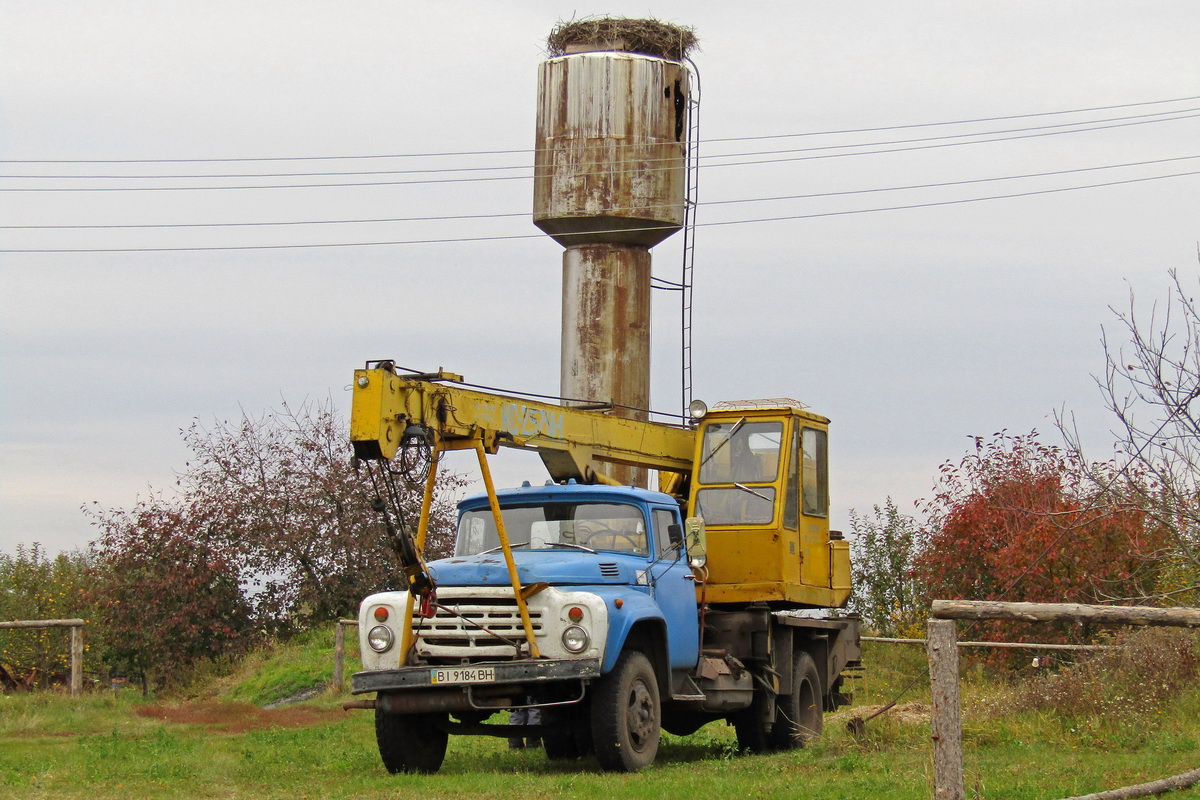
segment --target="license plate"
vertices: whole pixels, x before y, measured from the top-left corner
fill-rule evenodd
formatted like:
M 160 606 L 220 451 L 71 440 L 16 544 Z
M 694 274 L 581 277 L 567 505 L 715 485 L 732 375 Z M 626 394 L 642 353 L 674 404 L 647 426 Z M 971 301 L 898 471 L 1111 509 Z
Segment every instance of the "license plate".
M 458 684 L 491 682 L 495 680 L 495 669 L 491 667 L 457 667 L 453 668 L 437 668 L 432 670 L 431 684 Z

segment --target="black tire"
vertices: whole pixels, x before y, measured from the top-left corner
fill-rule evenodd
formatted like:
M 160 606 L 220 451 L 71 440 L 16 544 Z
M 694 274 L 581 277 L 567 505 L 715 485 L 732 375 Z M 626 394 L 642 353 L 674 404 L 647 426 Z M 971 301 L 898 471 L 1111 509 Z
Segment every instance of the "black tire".
M 403 714 L 389 713 L 377 708 L 375 712 L 375 726 L 378 748 L 385 768 L 391 773 L 436 773 L 442 764 L 447 750 L 448 734 L 441 725 L 446 719 L 446 714 Z
M 814 661 L 806 652 L 795 653 L 793 664 L 792 693 L 778 697 L 776 701 L 776 718 L 769 735 L 769 742 L 772 750 L 780 751 L 801 748 L 821 735 L 823 723 L 823 697 L 820 678 Z
M 807 653 L 799 652 L 793 656 L 793 691 L 789 694 L 775 697 L 775 723 L 765 723 L 764 704 L 770 702 L 768 694 L 756 686 L 754 701 L 751 706 L 733 715 L 731 719 L 734 725 L 739 749 L 752 753 L 768 753 L 802 747 L 821 734 L 823 717 L 821 682 L 814 661 Z
M 768 753 L 772 748 L 768 725 L 764 720 L 764 704 L 770 702 L 769 697 L 762 687 L 756 684 L 752 704 L 748 707 L 728 717 L 734 726 L 739 751 L 753 753 Z
M 613 670 L 596 683 L 592 701 L 592 734 L 594 750 L 602 768 L 614 772 L 634 772 L 652 763 L 657 753 L 661 730 L 661 709 L 659 689 L 652 665 L 645 655 L 636 651 L 625 651 L 619 658 Z

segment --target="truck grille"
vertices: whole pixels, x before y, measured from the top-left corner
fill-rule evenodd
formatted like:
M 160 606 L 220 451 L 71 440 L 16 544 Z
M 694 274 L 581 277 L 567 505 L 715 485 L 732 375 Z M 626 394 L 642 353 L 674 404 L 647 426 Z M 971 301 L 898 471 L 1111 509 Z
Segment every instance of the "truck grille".
M 446 658 L 503 657 L 514 657 L 517 653 L 512 643 L 525 643 L 524 629 L 516 602 L 511 598 L 466 597 L 457 599 L 439 595 L 440 604 L 451 610 L 439 609 L 433 618 L 423 619 L 415 616 L 413 623 L 418 649 L 423 655 Z M 535 636 L 542 636 L 541 611 L 529 607 L 530 617 Z

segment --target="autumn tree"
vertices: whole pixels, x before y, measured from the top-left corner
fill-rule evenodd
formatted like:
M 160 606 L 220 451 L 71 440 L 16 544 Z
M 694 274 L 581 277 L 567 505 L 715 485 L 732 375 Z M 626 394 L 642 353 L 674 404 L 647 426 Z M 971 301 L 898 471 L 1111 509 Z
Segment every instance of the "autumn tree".
M 1098 382 L 1105 405 L 1116 420 L 1118 481 L 1103 474 L 1093 476 L 1094 485 L 1114 502 L 1136 506 L 1171 536 L 1172 546 L 1156 595 L 1160 601 L 1196 605 L 1200 600 L 1200 308 L 1192 295 L 1199 283 L 1186 285 L 1176 271 L 1170 273 L 1171 287 L 1166 299 L 1141 308 L 1131 290 L 1127 309 L 1117 313 L 1117 332 L 1105 331 L 1103 339 L 1107 368 Z M 1080 438 L 1072 426 L 1059 422 L 1073 453 L 1082 454 Z
M 922 585 L 924 599 L 983 599 L 1038 602 L 1139 603 L 1152 596 L 1168 543 L 1165 532 L 1140 509 L 1115 503 L 1109 496 L 1096 492 L 1092 479 L 1106 468 L 1081 464 L 1063 449 L 1043 444 L 1035 434 L 1014 437 L 1001 432 L 990 439 L 975 438 L 975 451 L 958 462 L 943 465 L 935 495 L 927 505 L 930 533 L 915 561 L 915 574 Z
M 149 570 L 155 560 L 168 566 L 156 577 L 169 582 L 176 569 L 186 581 L 210 581 L 222 591 L 236 585 L 260 629 L 283 634 L 354 613 L 360 600 L 369 593 L 402 584 L 396 558 L 380 515 L 370 504 L 380 492 L 366 473 L 355 469 L 345 423 L 328 404 L 306 403 L 296 408 L 285 403 L 280 408 L 260 416 L 203 424 L 197 421 L 181 432 L 191 454 L 172 495 L 156 494 L 130 511 L 92 508 L 88 511 L 102 533 L 98 548 L 112 575 L 119 575 L 126 564 Z M 456 510 L 446 494 L 461 483 L 451 474 L 441 482 L 442 490 L 433 506 L 426 552 L 430 558 L 450 553 Z M 414 527 L 419 517 L 421 491 L 398 481 L 402 522 Z M 153 604 L 153 592 L 143 599 Z
M 192 515 L 185 504 L 158 497 L 126 511 L 94 512 L 100 535 L 93 545 L 95 556 L 95 580 L 91 598 L 109 666 L 124 672 L 139 673 L 145 678 L 144 687 L 175 685 L 201 660 L 214 660 L 244 652 L 257 640 L 253 608 L 244 593 L 235 553 L 226 550 L 221 541 L 208 537 L 202 517 Z
M 872 516 L 861 515 L 852 509 L 849 515 L 853 594 L 849 605 L 881 636 L 908 636 L 914 634 L 924 620 L 919 586 L 913 575 L 914 561 L 920 541 L 920 524 L 914 517 L 901 513 L 889 496 L 883 508 L 875 504 Z
M 372 483 L 365 470 L 355 470 L 345 422 L 327 405 L 306 404 L 295 409 L 285 403 L 281 408 L 256 418 L 244 414 L 240 420 L 203 425 L 197 421 L 181 433 L 193 455 L 178 482 L 190 510 L 206 521 L 209 535 L 237 553 L 243 573 L 257 582 L 257 601 L 264 612 L 301 626 L 354 613 L 363 595 L 397 584 L 396 559 L 378 512 L 370 504 L 383 490 Z M 432 559 L 452 552 L 456 510 L 445 494 L 462 484 L 451 474 L 441 480 L 441 494 L 432 509 L 426 555 Z M 421 488 L 400 484 L 400 522 L 415 526 L 420 514 Z

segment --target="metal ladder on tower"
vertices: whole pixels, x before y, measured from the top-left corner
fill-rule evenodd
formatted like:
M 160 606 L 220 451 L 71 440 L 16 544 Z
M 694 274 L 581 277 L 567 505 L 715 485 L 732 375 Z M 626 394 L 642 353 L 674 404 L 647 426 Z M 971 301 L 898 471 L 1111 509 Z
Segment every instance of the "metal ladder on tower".
M 689 93 L 687 110 L 688 122 L 685 180 L 685 212 L 682 269 L 680 284 L 681 304 L 681 387 L 682 413 L 687 419 L 689 406 L 692 400 L 693 376 L 692 360 L 693 350 L 693 283 L 695 259 L 695 231 L 698 196 L 700 108 L 701 92 L 699 70 L 691 59 L 687 60 L 692 89 Z

